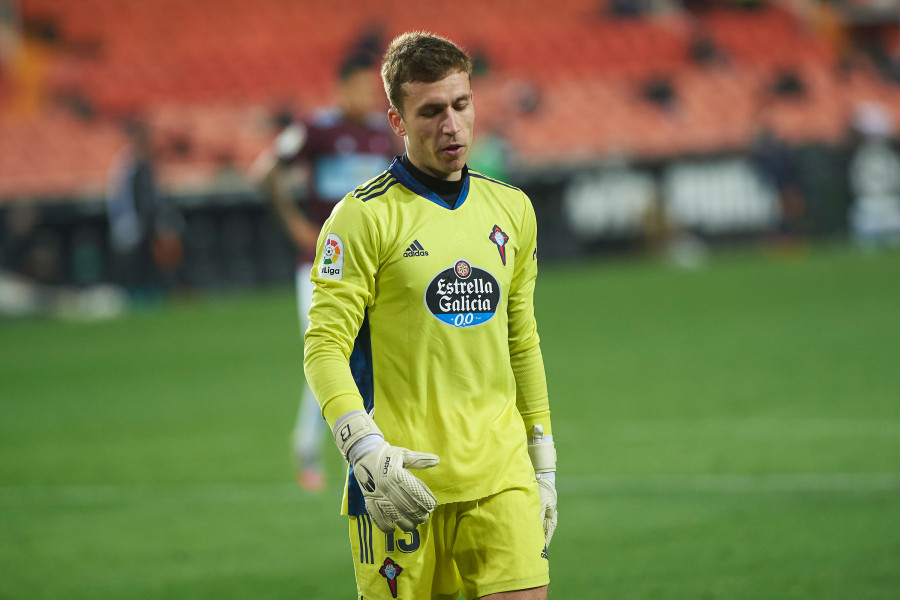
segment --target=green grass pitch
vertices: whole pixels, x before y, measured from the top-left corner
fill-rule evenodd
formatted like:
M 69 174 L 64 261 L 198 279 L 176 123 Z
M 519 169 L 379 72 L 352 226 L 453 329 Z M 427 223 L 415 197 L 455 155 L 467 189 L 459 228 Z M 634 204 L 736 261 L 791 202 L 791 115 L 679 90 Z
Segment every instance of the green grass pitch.
M 717 255 L 704 271 L 683 271 L 641 260 L 543 265 L 536 298 L 559 454 L 560 525 L 551 547 L 551 598 L 628 600 L 889 599 L 900 597 L 900 252 L 868 255 L 840 247 L 815 249 L 807 257 L 778 261 L 756 251 Z M 91 324 L 40 320 L 0 323 L 0 599 L 301 598 L 305 600 L 355 597 L 346 523 L 338 514 L 342 465 L 336 450 L 327 448 L 330 488 L 321 496 L 302 492 L 294 484 L 288 442 L 303 372 L 292 290 L 282 290 L 169 303 L 162 311 Z

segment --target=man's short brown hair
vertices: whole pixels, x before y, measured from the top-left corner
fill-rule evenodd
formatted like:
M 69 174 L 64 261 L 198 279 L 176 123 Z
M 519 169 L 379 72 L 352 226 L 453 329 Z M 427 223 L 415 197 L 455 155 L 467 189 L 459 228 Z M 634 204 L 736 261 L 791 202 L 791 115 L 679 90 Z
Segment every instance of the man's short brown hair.
M 404 83 L 416 82 L 433 83 L 455 72 L 462 72 L 471 78 L 472 63 L 465 51 L 449 40 L 435 34 L 415 31 L 399 35 L 392 41 L 385 53 L 381 70 L 381 74 L 387 96 L 391 106 L 403 116 L 403 102 L 405 95 L 402 87 Z

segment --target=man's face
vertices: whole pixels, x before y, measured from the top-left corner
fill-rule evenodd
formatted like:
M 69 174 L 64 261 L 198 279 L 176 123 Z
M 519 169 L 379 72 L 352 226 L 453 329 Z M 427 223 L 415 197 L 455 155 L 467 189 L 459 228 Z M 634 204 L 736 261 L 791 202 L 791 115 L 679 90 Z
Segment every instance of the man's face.
M 455 72 L 433 83 L 415 82 L 403 84 L 405 94 L 402 117 L 393 107 L 389 112 L 389 118 L 394 131 L 405 139 L 407 153 L 412 164 L 429 175 L 446 180 L 459 180 L 473 139 L 474 119 L 474 108 L 469 76 L 462 72 Z
M 355 72 L 340 84 L 340 102 L 345 113 L 350 119 L 360 121 L 364 120 L 370 112 L 377 109 L 382 98 L 380 83 L 380 76 L 374 69 L 364 69 Z

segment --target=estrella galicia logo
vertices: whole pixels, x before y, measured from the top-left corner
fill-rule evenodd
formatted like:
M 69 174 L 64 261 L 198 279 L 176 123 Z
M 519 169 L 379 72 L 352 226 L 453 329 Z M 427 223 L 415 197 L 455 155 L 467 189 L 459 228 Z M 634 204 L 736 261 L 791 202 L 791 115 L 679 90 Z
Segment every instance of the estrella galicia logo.
M 454 327 L 468 327 L 480 325 L 493 317 L 497 311 L 501 293 L 499 284 L 495 277 L 486 270 L 472 266 L 467 260 L 459 259 L 450 267 L 437 274 L 428 285 L 425 294 L 425 303 L 430 312 L 439 320 Z
M 397 577 L 402 573 L 403 569 L 390 558 L 386 558 L 379 572 L 386 579 L 393 598 L 397 598 Z

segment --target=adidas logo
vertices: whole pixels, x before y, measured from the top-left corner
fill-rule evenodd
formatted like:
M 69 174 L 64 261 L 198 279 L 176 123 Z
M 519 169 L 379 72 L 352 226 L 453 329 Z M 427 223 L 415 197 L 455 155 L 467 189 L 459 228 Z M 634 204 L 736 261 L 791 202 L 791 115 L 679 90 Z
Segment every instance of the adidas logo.
M 416 239 L 406 250 L 403 255 L 405 257 L 428 256 L 428 253 Z

